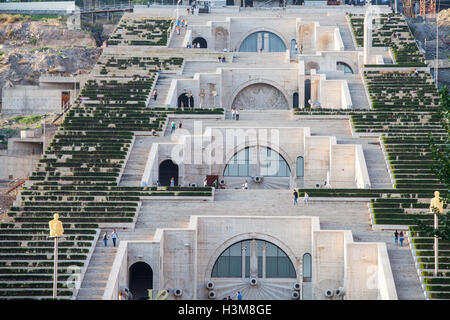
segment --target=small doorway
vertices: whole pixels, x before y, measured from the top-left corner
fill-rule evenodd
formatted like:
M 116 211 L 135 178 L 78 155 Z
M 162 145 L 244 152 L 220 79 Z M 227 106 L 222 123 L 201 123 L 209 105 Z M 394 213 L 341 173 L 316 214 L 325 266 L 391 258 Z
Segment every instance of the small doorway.
M 297 92 L 293 94 L 293 108 L 299 108 L 299 96 Z
M 160 164 L 159 169 L 159 181 L 161 186 L 170 186 L 170 179 L 173 177 L 175 181 L 175 186 L 179 185 L 178 184 L 179 167 L 171 160 L 165 160 Z
M 147 263 L 143 262 L 136 262 L 130 267 L 129 272 L 129 288 L 132 293 L 135 300 L 148 300 L 149 296 L 148 295 L 148 289 L 153 289 L 153 272 L 151 267 Z
M 70 92 L 68 91 L 64 91 L 62 92 L 61 93 L 61 111 L 64 111 L 65 108 L 67 108 L 70 102 Z
M 305 81 L 305 98 L 304 102 L 305 104 L 305 108 L 309 108 L 310 106 L 309 102 L 308 102 L 311 98 L 311 81 L 312 80 L 308 79 L 306 80 Z
M 188 97 L 188 96 L 185 92 L 178 97 L 178 108 L 193 108 L 194 106 L 194 100 L 192 96 Z

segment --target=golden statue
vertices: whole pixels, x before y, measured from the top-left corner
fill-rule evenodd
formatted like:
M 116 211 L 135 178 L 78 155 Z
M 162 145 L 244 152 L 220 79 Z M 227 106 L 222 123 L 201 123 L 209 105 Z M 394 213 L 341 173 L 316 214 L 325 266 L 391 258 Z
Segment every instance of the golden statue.
M 439 191 L 435 191 L 434 193 L 435 197 L 431 199 L 430 206 L 430 211 L 434 213 L 433 208 L 437 210 L 437 213 L 443 214 L 443 201 L 441 200 Z
M 50 237 L 60 237 L 63 235 L 64 231 L 62 222 L 59 219 L 59 214 L 57 213 L 54 214 L 54 219 L 50 221 L 49 220 L 50 233 Z

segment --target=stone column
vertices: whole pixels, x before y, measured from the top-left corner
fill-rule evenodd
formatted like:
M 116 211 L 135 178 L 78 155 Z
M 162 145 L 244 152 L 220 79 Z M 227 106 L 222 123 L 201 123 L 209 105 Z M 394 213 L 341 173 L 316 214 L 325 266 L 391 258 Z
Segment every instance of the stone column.
M 262 47 L 263 41 L 263 35 L 262 33 L 258 33 L 257 36 L 257 47 L 258 53 Z
M 262 247 L 262 278 L 265 279 L 266 277 L 266 256 L 267 246 L 264 244 Z
M 372 11 L 372 6 L 369 6 L 366 12 L 365 18 L 364 21 L 364 36 L 363 40 L 364 50 L 363 49 L 364 55 L 364 64 L 369 64 L 370 62 L 370 58 L 372 43 L 372 29 L 373 25 L 372 21 L 374 17 Z
M 241 254 L 242 260 L 242 279 L 245 279 L 245 269 L 246 265 L 245 264 L 246 252 L 246 248 L 244 245 L 241 250 L 242 250 L 242 256 Z
M 254 277 L 256 278 L 258 274 L 258 266 L 257 255 L 258 257 L 257 248 L 257 243 L 255 239 L 253 239 L 250 244 L 250 277 Z
M 270 34 L 266 33 L 264 35 L 264 50 L 262 51 L 267 52 L 269 52 L 270 51 L 269 44 L 270 46 L 269 42 L 270 44 L 269 39 L 269 35 Z

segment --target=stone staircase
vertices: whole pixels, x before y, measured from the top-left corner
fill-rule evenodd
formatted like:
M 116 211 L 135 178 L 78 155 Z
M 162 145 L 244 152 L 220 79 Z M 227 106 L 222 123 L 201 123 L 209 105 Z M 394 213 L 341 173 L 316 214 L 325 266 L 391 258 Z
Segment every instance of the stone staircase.
M 224 63 L 216 61 L 186 61 L 184 66 L 183 73 L 183 77 L 190 78 L 192 78 L 195 74 L 196 73 L 215 73 L 217 68 L 224 67 L 228 67 L 232 64 L 229 61 Z M 218 54 L 219 58 L 220 54 Z
M 155 101 L 152 96 L 151 98 L 148 105 L 150 107 L 164 107 L 167 96 L 172 80 L 177 78 L 177 75 L 173 73 L 167 73 L 161 72 L 156 83 L 155 88 L 157 90 L 158 94 L 157 98 Z
M 339 23 L 337 24 L 339 28 L 340 33 L 344 46 L 344 50 L 349 51 L 356 51 L 355 46 L 351 33 L 352 32 L 349 27 L 347 22 L 342 22 L 344 23 Z
M 371 183 L 371 187 L 380 189 L 383 188 L 387 188 L 389 189 L 393 187 L 390 178 L 389 173 L 386 166 L 386 161 L 382 152 L 380 144 L 378 138 L 365 139 L 357 139 L 339 138 L 337 141 L 338 144 L 359 144 L 362 146 L 368 172 Z
M 136 136 L 135 141 L 128 160 L 125 167 L 124 172 L 119 183 L 119 186 L 140 186 L 141 179 L 144 172 L 146 163 L 151 146 L 155 138 L 150 136 Z
M 363 80 L 359 74 L 345 74 L 341 72 L 326 72 L 326 80 L 346 80 L 347 82 L 352 101 L 353 107 L 355 109 L 370 109 L 369 101 L 364 87 Z
M 105 289 L 114 260 L 117 251 L 117 247 L 112 247 L 112 240 L 108 240 L 108 247 L 105 247 L 102 238 L 104 231 L 102 231 L 92 256 L 79 291 L 77 296 L 77 300 L 101 300 Z
M 184 41 L 187 29 L 185 28 L 181 28 L 180 31 L 180 35 L 177 35 L 176 30 L 174 29 L 172 37 L 168 47 L 171 48 L 179 48 L 183 47 L 183 41 Z M 180 19 L 182 19 L 181 17 Z

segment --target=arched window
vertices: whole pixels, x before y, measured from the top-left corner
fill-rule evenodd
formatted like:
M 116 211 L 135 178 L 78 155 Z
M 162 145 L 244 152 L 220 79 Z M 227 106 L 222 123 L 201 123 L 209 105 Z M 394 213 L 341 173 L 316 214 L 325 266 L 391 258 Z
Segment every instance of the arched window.
M 243 52 L 258 52 L 261 50 L 265 52 L 286 52 L 286 46 L 282 39 L 277 35 L 271 32 L 265 31 L 256 32 L 251 34 L 244 39 L 240 46 L 238 51 Z
M 248 177 L 261 175 L 259 176 L 290 177 L 290 169 L 285 159 L 278 153 L 270 148 L 262 147 L 247 147 L 234 155 L 225 167 L 223 175 L 225 176 Z
M 290 259 L 284 251 L 277 246 L 270 242 L 262 240 L 253 239 L 241 241 L 234 244 L 227 248 L 219 257 L 216 261 L 212 270 L 211 277 L 220 278 L 235 278 L 256 276 L 259 278 L 296 278 L 295 268 Z
M 351 67 L 347 64 L 343 62 L 337 62 L 336 67 L 337 70 L 340 71 L 344 71 L 344 74 L 353 74 L 353 71 Z
M 304 158 L 300 156 L 298 158 L 297 156 L 296 167 L 297 172 L 297 177 L 303 177 L 304 175 Z
M 312 259 L 311 254 L 307 253 L 306 252 L 303 256 L 303 282 L 311 282 L 312 280 Z
M 297 92 L 296 91 L 293 95 L 293 108 L 299 108 L 299 96 Z

